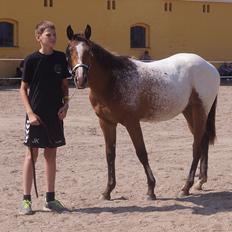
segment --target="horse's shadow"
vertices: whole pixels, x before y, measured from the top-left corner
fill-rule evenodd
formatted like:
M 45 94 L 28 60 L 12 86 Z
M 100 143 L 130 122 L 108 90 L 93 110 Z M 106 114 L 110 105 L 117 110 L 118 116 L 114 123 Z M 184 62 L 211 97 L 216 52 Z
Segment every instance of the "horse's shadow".
M 175 204 L 173 205 L 162 207 L 150 206 L 142 207 L 133 205 L 131 206 L 121 206 L 113 207 L 115 206 L 109 207 L 98 207 L 80 208 L 71 210 L 71 212 L 75 212 L 87 214 L 91 214 L 110 213 L 115 214 L 132 213 L 136 213 L 134 212 L 141 213 L 145 213 L 154 212 L 161 211 L 159 212 L 166 211 L 171 211 L 184 209 L 189 208 L 184 206 L 183 206 Z
M 216 192 L 200 194 L 191 195 L 185 198 L 161 198 L 157 200 L 162 201 L 167 201 L 172 200 L 176 201 L 176 203 L 159 207 L 154 205 L 156 201 L 150 203 L 153 205 L 142 207 L 133 205 L 131 206 L 121 206 L 113 207 L 115 206 L 109 207 L 110 206 L 104 207 L 94 207 L 82 208 L 72 209 L 71 212 L 81 213 L 86 214 L 91 214 L 110 213 L 114 214 L 133 213 L 137 212 L 138 213 L 161 212 L 166 212 L 180 210 L 187 210 L 185 209 L 191 210 L 193 214 L 207 215 L 211 215 L 223 212 L 232 212 L 232 191 L 226 191 L 222 192 Z M 186 202 L 190 202 L 194 204 L 193 206 L 185 206 L 184 203 Z
M 192 209 L 192 213 L 194 214 L 209 215 L 215 214 L 223 212 L 232 212 L 232 189 L 231 191 L 213 192 L 207 192 L 209 193 L 190 195 L 189 197 L 180 199 L 176 199 L 177 201 L 182 202 L 190 202 L 194 204 L 194 206 L 190 207 Z

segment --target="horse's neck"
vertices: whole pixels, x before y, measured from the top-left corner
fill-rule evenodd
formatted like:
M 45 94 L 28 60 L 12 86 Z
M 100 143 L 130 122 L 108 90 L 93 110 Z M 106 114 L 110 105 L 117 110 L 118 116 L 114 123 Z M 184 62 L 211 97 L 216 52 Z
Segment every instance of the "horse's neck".
M 109 86 L 111 82 L 113 73 L 111 72 L 113 71 L 106 70 L 104 67 L 104 65 L 100 64 L 98 60 L 95 57 L 92 61 L 89 74 L 89 86 L 91 90 L 100 95 L 105 93 L 109 88 Z
M 89 85 L 92 90 L 99 94 L 104 94 L 104 96 L 110 97 L 114 88 L 115 81 L 117 76 L 125 69 L 127 69 L 132 65 L 129 60 L 129 59 L 125 57 L 121 57 L 114 55 L 108 51 L 96 44 L 94 44 L 91 49 L 93 54 L 91 64 Z
M 89 72 L 90 77 L 89 84 L 90 88 L 99 94 L 104 94 L 108 91 L 110 91 L 109 87 L 112 83 L 112 79 L 114 78 L 113 72 L 115 59 L 114 55 L 107 51 L 103 48 L 96 44 L 94 44 L 92 48 L 92 53 L 93 53 L 90 70 L 90 74 Z

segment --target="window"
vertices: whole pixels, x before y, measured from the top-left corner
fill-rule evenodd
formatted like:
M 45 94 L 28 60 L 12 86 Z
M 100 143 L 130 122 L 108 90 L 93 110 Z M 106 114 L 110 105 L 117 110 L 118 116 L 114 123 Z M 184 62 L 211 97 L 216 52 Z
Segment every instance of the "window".
M 172 9 L 172 3 L 169 3 L 169 10 L 171 13 Z
M 137 25 L 130 28 L 130 44 L 131 48 L 143 48 L 147 47 L 146 38 L 146 27 L 144 26 Z
M 116 1 L 114 0 L 107 0 L 107 9 L 110 10 L 112 9 L 113 10 L 117 9 L 116 8 Z
M 165 3 L 164 6 L 164 11 L 167 11 L 168 9 L 168 3 Z
M 113 0 L 112 3 L 112 9 L 115 10 L 116 8 L 116 4 L 115 0 Z
M 53 0 L 44 0 L 44 7 L 53 7 Z
M 208 4 L 203 4 L 202 9 L 204 14 L 205 13 L 210 13 L 210 5 Z
M 14 47 L 14 24 L 10 23 L 11 22 L 6 22 L 2 21 L 1 23 L 0 21 L 0 47 Z
M 167 12 L 167 11 L 172 12 L 172 3 L 168 2 L 170 3 L 166 2 L 164 4 L 164 11 Z
M 107 9 L 110 10 L 111 8 L 111 1 L 109 0 L 107 2 Z

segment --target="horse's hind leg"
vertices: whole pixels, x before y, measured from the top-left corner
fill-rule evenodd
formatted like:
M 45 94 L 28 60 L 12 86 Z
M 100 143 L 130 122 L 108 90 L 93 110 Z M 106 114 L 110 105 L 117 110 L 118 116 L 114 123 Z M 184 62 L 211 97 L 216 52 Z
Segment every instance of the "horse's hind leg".
M 101 119 L 99 119 L 99 121 L 101 128 L 102 129 L 105 141 L 106 156 L 108 168 L 108 181 L 107 186 L 104 192 L 103 193 L 101 198 L 105 200 L 110 200 L 111 198 L 110 194 L 115 187 L 116 186 L 115 167 L 115 159 L 116 155 L 115 151 L 116 141 L 116 124 L 111 124 Z
M 143 166 L 147 177 L 148 189 L 147 195 L 149 200 L 155 200 L 156 198 L 155 194 L 154 193 L 155 184 L 156 182 L 149 164 L 148 157 L 144 142 L 142 132 L 139 121 L 134 121 L 130 119 L 128 123 L 125 124 L 126 127 L 129 134 L 131 138 L 136 151 L 136 153 L 139 159 Z
M 198 190 L 202 190 L 202 185 L 207 182 L 207 178 L 208 162 L 208 157 L 209 141 L 209 137 L 207 133 L 207 131 L 204 135 L 202 142 L 202 148 L 200 162 L 200 170 L 199 179 L 195 185 L 194 184 L 194 188 Z
M 208 159 L 208 154 L 209 144 L 213 144 L 216 137 L 215 119 L 216 113 L 217 97 L 215 97 L 215 99 L 208 115 L 207 120 L 207 124 L 205 133 L 203 138 L 202 145 L 202 150 L 200 166 L 200 172 L 199 179 L 195 186 L 196 189 L 201 190 L 202 190 L 202 186 L 206 181 L 207 183 L 207 179 Z
M 192 97 L 192 101 L 191 104 L 186 112 L 183 112 L 189 124 L 189 125 L 194 137 L 193 148 L 193 158 L 189 174 L 186 182 L 183 188 L 182 189 L 181 195 L 189 195 L 189 191 L 192 186 L 194 182 L 195 173 L 198 165 L 198 163 L 202 153 L 202 147 L 203 137 L 205 133 L 206 127 L 206 116 L 204 108 L 201 101 L 195 93 Z

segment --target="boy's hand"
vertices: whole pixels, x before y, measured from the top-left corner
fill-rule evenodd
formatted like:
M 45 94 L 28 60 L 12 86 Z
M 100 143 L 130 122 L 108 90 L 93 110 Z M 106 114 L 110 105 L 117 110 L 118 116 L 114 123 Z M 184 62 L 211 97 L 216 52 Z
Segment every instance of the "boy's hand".
M 28 116 L 30 124 L 31 125 L 36 126 L 40 125 L 40 122 L 41 120 L 39 116 L 32 112 L 30 112 L 29 114 L 28 112 Z
M 60 120 L 63 120 L 66 116 L 69 106 L 68 103 L 65 103 L 64 106 L 59 109 L 58 114 Z

